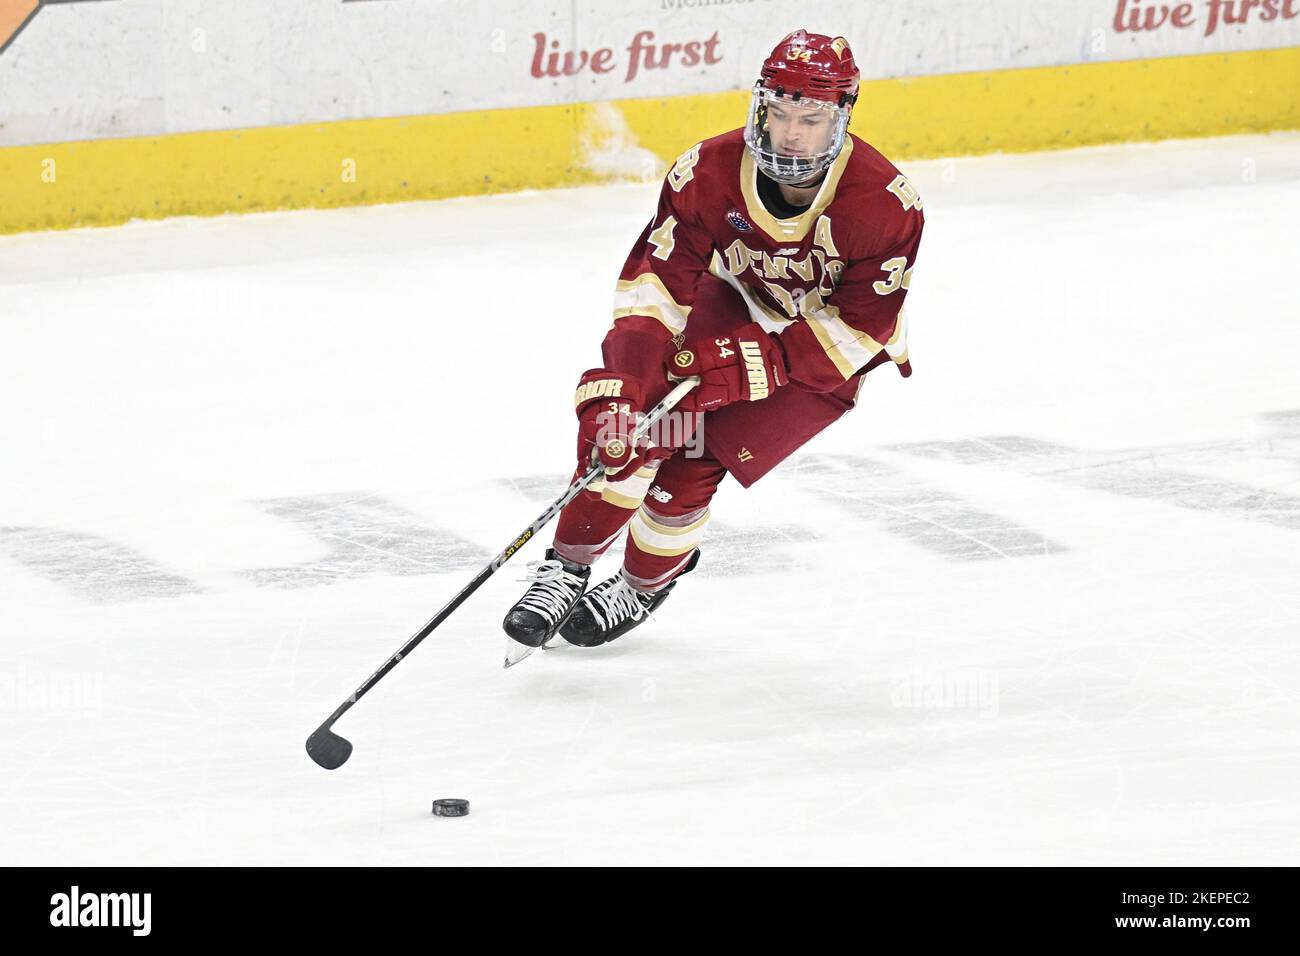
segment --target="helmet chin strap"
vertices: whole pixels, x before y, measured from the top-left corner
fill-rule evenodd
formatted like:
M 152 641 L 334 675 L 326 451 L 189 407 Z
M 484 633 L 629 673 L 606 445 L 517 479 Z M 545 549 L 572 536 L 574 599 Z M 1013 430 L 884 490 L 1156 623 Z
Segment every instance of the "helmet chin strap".
M 828 170 L 824 168 L 817 176 L 798 183 L 787 184 L 794 188 L 800 189 L 807 188 L 819 185 L 826 177 Z

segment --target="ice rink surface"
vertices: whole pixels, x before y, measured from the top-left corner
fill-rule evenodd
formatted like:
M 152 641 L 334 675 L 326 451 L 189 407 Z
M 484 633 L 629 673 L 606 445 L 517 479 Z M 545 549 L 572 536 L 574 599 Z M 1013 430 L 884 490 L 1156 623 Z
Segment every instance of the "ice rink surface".
M 573 448 L 571 391 L 579 372 L 597 363 L 618 266 L 653 210 L 657 183 L 334 211 L 175 221 L 0 238 L 0 856 L 6 864 L 465 863 L 1296 864 L 1300 833 L 1300 258 L 1300 133 L 902 164 L 926 199 L 927 229 L 909 301 L 913 378 L 883 368 L 868 377 L 857 409 L 750 491 L 724 483 L 700 565 L 651 622 L 608 649 L 551 651 L 503 672 L 500 621 L 544 543 L 534 542 L 337 725 L 357 748 L 346 767 L 326 773 L 305 756 L 304 737 L 563 488 Z M 468 819 L 432 818 L 436 797 L 471 799 Z

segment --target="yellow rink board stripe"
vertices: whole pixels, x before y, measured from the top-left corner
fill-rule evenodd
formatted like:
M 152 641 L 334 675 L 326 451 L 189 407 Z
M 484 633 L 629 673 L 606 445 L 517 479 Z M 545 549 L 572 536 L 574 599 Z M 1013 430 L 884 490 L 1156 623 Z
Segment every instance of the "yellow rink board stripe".
M 630 177 L 587 165 L 591 154 L 640 146 L 666 163 L 694 142 L 743 124 L 750 94 L 744 92 L 311 124 L 0 148 L 0 233 L 118 223 L 133 219 L 432 199 L 601 182 Z M 864 82 L 852 129 L 896 160 L 1004 151 L 1018 152 L 1132 141 L 1300 128 L 1300 48 Z

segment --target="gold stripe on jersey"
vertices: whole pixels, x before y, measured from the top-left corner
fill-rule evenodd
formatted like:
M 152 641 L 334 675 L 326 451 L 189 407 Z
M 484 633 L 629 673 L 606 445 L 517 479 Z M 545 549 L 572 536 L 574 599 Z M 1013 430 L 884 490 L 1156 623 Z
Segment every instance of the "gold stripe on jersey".
M 812 229 L 821 214 L 835 198 L 836 189 L 853 149 L 853 139 L 846 135 L 842 149 L 828 170 L 822 185 L 810 207 L 798 217 L 790 220 L 778 220 L 767 210 L 757 192 L 757 167 L 749 151 L 745 150 L 742 156 L 740 172 L 740 186 L 750 220 L 777 242 L 801 242 Z
M 867 364 L 883 347 L 867 334 L 853 328 L 839 318 L 838 310 L 833 306 L 826 306 L 807 317 L 807 323 L 830 359 L 845 380 Z
M 679 304 L 669 292 L 660 277 L 652 272 L 646 272 L 631 280 L 619 280 L 616 285 L 613 316 L 615 322 L 620 318 L 632 315 L 642 315 L 659 320 L 674 336 L 684 331 L 691 307 Z
M 759 299 L 752 288 L 731 274 L 719 252 L 715 250 L 709 269 L 710 273 L 731 285 L 743 298 L 752 321 L 760 325 L 765 331 L 780 334 L 795 321 L 782 315 Z
M 613 318 L 614 324 L 621 318 L 632 316 L 642 316 L 657 320 L 674 335 L 679 334 L 684 328 L 677 317 L 655 306 L 643 306 L 614 309 Z
M 639 549 L 647 553 L 665 557 L 673 557 L 688 553 L 699 545 L 710 518 L 710 513 L 707 509 L 700 518 L 683 527 L 674 527 L 655 520 L 643 506 L 633 517 L 629 528 L 632 539 Z
M 893 361 L 898 364 L 902 364 L 908 360 L 907 331 L 907 321 L 904 309 L 899 311 L 895 330 L 893 334 L 884 346 Z

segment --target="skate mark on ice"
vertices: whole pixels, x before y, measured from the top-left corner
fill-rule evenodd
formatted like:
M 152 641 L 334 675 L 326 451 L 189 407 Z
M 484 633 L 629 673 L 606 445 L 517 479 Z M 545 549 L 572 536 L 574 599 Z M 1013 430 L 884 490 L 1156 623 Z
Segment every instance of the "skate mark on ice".
M 799 555 L 780 545 L 809 543 L 819 541 L 821 537 L 807 527 L 796 525 L 764 525 L 742 526 L 720 521 L 711 521 L 700 546 L 702 556 L 697 573 L 704 577 L 726 577 L 798 570 L 807 564 Z
M 1260 416 L 1270 434 L 1263 440 L 1264 452 L 1267 456 L 1280 458 L 1300 467 L 1300 409 L 1289 409 L 1266 413 Z
M 702 558 L 695 573 L 703 578 L 722 578 L 744 576 L 760 573 L 797 571 L 808 566 L 808 562 L 798 554 L 780 545 L 812 543 L 822 539 L 809 528 L 796 525 L 770 525 L 740 526 L 711 519 L 700 547 Z M 621 563 L 625 548 L 625 536 L 621 536 L 603 557 Z
M 1292 438 L 1300 438 L 1300 408 L 1296 409 L 1286 409 L 1265 413 L 1260 416 L 1270 427 L 1272 431 L 1281 437 Z
M 571 482 L 572 475 L 558 473 L 540 474 L 497 479 L 497 483 L 518 493 L 529 500 L 541 503 L 555 500 L 562 494 Z
M 810 528 L 797 525 L 739 525 L 715 518 L 711 519 L 700 547 L 703 554 L 697 573 L 703 577 L 727 577 L 753 574 L 758 572 L 789 571 L 804 566 L 799 556 L 781 545 L 810 543 L 820 540 L 820 536 Z M 554 500 L 564 489 L 570 477 L 558 473 L 550 475 L 537 475 L 498 479 L 499 483 L 538 503 Z M 605 558 L 621 557 L 625 546 L 624 532 L 605 554 Z
M 487 551 L 447 530 L 426 524 L 420 517 L 376 495 L 339 493 L 263 500 L 257 504 L 268 513 L 297 524 L 331 549 L 319 560 L 292 566 L 262 568 L 238 572 L 260 586 L 291 588 L 315 586 L 370 575 L 414 576 L 459 570 L 487 560 Z
M 118 603 L 198 593 L 202 590 L 198 585 L 184 577 L 161 568 L 145 556 L 116 541 L 91 534 L 46 527 L 0 527 L 0 549 L 35 573 L 95 603 Z
M 996 435 L 960 440 L 906 443 L 889 446 L 889 450 L 963 464 L 981 464 L 1000 461 L 1029 459 L 1049 461 L 1056 458 L 1066 458 L 1071 451 L 1064 446 L 1030 437 L 1010 435 Z
M 1019 436 L 992 436 L 956 441 L 910 443 L 892 446 L 892 450 L 964 464 L 1003 465 L 1023 473 L 1072 486 L 1260 522 L 1292 530 L 1300 530 L 1300 497 L 1185 469 L 1253 458 L 1300 460 L 1300 410 L 1284 410 L 1263 416 L 1271 435 L 1261 440 L 1198 443 L 1096 451 Z
M 880 462 L 864 457 L 814 454 L 795 459 L 789 475 L 796 477 L 800 488 L 851 513 L 858 518 L 883 526 L 887 531 L 946 558 L 963 561 L 1020 558 L 1067 552 L 1067 547 L 1030 528 L 1023 527 L 1008 518 L 981 509 L 941 489 L 922 484 L 913 477 Z

